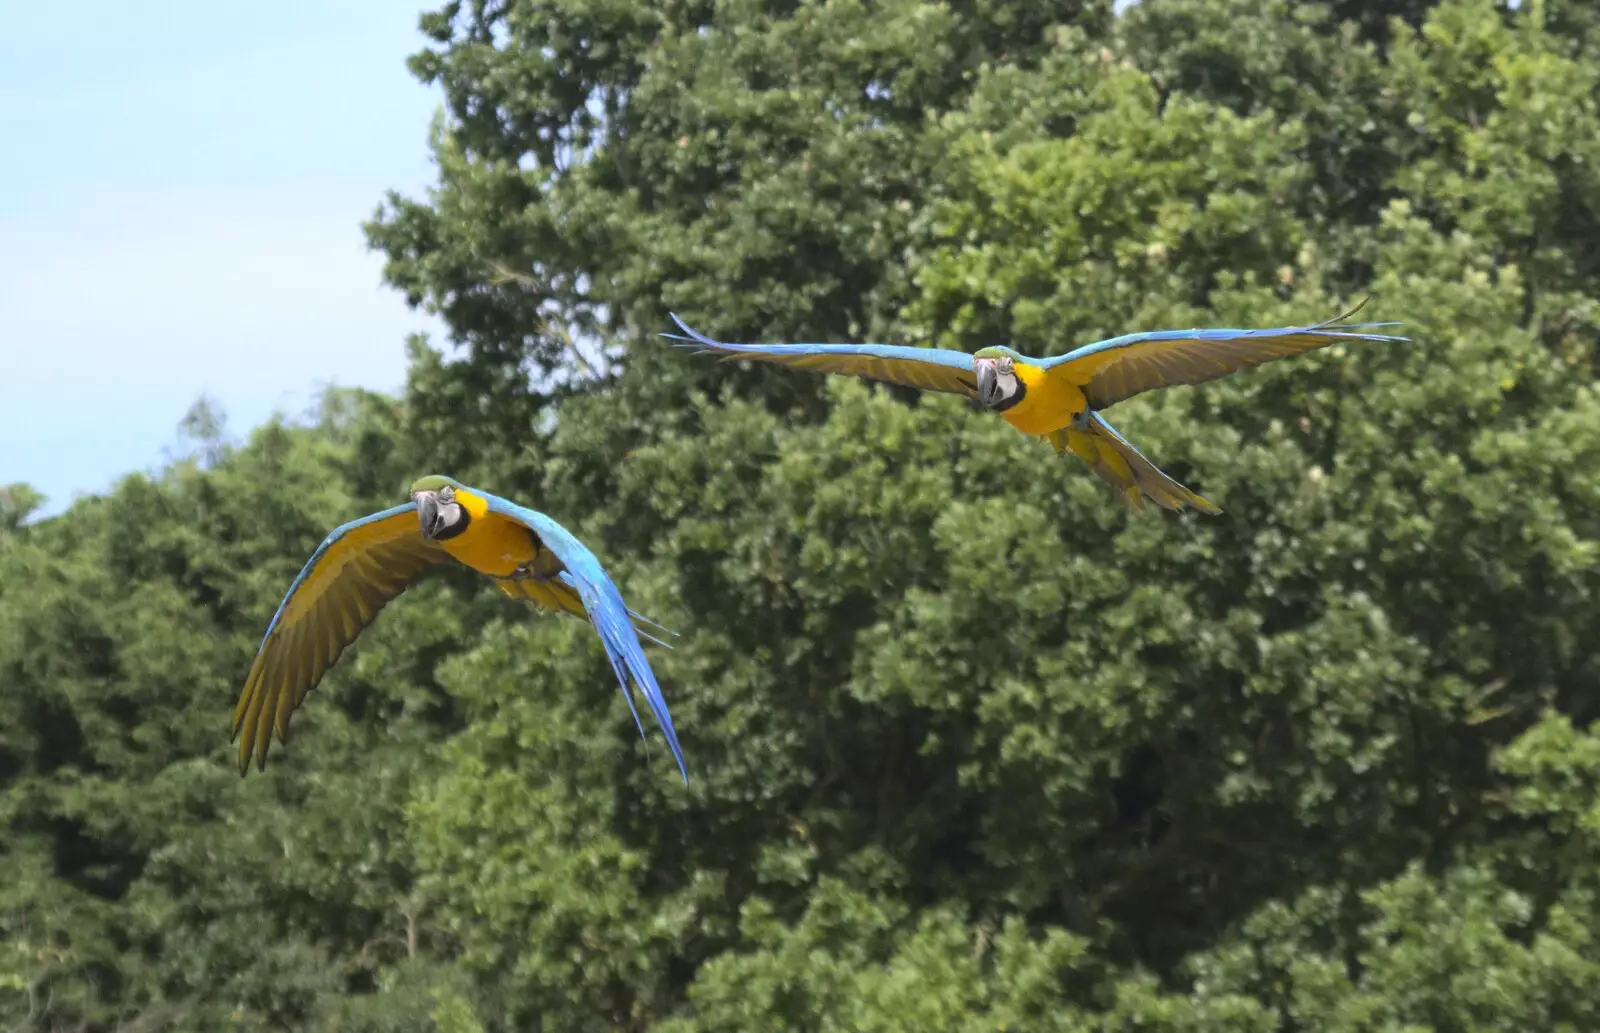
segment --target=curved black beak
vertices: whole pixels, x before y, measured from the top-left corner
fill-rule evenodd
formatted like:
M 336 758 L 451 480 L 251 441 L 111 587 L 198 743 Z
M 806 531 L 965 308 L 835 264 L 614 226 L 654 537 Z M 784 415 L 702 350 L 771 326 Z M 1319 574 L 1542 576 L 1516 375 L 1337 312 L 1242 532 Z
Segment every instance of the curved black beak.
M 990 408 L 998 401 L 999 389 L 997 372 L 992 362 L 979 362 L 976 369 L 977 379 L 977 401 L 985 408 Z
M 431 539 L 437 528 L 439 517 L 439 509 L 436 495 L 431 492 L 419 492 L 414 497 L 418 513 L 421 533 L 424 538 Z

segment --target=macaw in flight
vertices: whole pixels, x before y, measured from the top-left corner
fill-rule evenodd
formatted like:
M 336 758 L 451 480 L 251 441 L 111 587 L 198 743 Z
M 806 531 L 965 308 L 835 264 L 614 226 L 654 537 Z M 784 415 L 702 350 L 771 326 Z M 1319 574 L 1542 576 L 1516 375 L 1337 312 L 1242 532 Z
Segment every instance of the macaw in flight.
M 644 730 L 630 693 L 629 680 L 641 690 L 663 732 L 686 784 L 687 772 L 670 714 L 632 622 L 664 628 L 630 610 L 594 554 L 551 517 L 438 475 L 419 478 L 410 489 L 410 501 L 338 526 L 318 547 L 290 587 L 267 629 L 234 711 L 232 727 L 241 775 L 247 772 L 252 752 L 263 771 L 273 728 L 285 744 L 290 716 L 348 645 L 420 572 L 452 559 L 492 578 L 506 596 L 528 599 L 552 611 L 587 617 L 598 632 L 643 738 Z M 639 632 L 652 641 L 666 645 L 646 632 Z
M 1046 438 L 1060 455 L 1077 454 L 1135 510 L 1142 510 L 1145 497 L 1174 512 L 1188 505 L 1215 516 L 1222 510 L 1162 472 L 1109 424 L 1098 411 L 1150 389 L 1203 382 L 1276 359 L 1307 352 L 1343 340 L 1404 341 L 1408 338 L 1361 331 L 1397 323 L 1343 324 L 1361 305 L 1349 312 L 1314 326 L 1267 329 L 1195 329 L 1133 333 L 1084 345 L 1061 356 L 1039 360 L 999 345 L 974 352 L 875 344 L 735 344 L 711 340 L 671 315 L 685 335 L 661 334 L 685 347 L 731 359 L 763 360 L 809 371 L 852 375 L 924 389 L 963 395 L 994 411 L 1021 432 Z

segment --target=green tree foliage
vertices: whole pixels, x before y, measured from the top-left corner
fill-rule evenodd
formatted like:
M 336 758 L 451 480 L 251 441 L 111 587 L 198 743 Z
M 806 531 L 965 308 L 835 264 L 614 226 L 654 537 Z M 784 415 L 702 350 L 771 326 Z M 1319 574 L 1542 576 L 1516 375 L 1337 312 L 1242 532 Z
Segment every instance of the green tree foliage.
M 1600 309 L 1600 18 L 1570 0 L 1377 4 L 1148 0 L 1114 18 L 1108 2 L 455 2 L 423 18 L 428 44 L 412 65 L 448 102 L 433 134 L 440 183 L 425 199 L 391 198 L 368 230 L 395 286 L 445 316 L 450 347 L 415 341 L 405 399 L 338 393 L 305 425 L 269 425 L 234 447 L 204 403 L 184 423 L 196 454 L 44 522 L 26 486 L 0 490 L 0 728 L 0 1020 L 25 1029 L 658 1030 L 1422 1031 L 1590 1029 L 1600 1022 L 1600 742 L 1592 630 L 1600 624 L 1600 401 L 1592 372 Z M 682 735 L 693 780 L 684 788 L 659 740 L 641 745 L 592 634 L 576 621 L 537 619 L 460 571 L 432 577 L 392 606 L 333 670 L 265 777 L 236 778 L 223 732 L 247 660 L 291 576 L 329 527 L 394 501 L 412 474 L 440 469 L 530 502 L 590 541 L 635 607 L 682 633 L 653 657 Z M 1120 405 L 1114 419 L 1164 466 L 1227 509 L 1219 519 L 1130 514 L 1078 465 L 949 399 L 693 357 L 654 338 L 670 309 L 723 339 L 886 340 L 969 348 L 1003 341 L 1042 355 L 1130 329 L 1316 321 L 1371 292 L 1370 317 L 1405 320 L 1411 345 L 1345 347 Z

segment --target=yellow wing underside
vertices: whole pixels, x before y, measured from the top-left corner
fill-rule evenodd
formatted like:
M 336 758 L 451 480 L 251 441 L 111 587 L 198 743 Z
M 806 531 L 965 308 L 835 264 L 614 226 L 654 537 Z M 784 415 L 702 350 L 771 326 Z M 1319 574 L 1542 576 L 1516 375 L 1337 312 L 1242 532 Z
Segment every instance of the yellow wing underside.
M 1336 343 L 1338 338 L 1301 333 L 1280 336 L 1212 340 L 1189 338 L 1139 343 L 1094 353 L 1050 369 L 1052 375 L 1064 377 L 1081 387 L 1094 409 L 1102 409 L 1147 390 L 1170 386 L 1198 384 L 1241 370 Z
M 920 389 L 975 397 L 976 385 L 972 372 L 935 363 L 866 355 L 818 354 L 775 354 L 750 351 L 718 352 L 727 361 L 749 359 L 769 362 L 812 372 L 858 376 Z
M 336 660 L 387 603 L 402 592 L 415 575 L 448 559 L 446 552 L 419 536 L 416 514 L 409 512 L 350 528 L 325 548 L 315 565 L 293 589 L 273 629 L 254 660 L 234 712 L 232 731 L 238 742 L 240 768 L 245 770 L 253 753 L 259 768 L 263 767 L 274 729 L 281 742 L 286 742 L 290 716 Z

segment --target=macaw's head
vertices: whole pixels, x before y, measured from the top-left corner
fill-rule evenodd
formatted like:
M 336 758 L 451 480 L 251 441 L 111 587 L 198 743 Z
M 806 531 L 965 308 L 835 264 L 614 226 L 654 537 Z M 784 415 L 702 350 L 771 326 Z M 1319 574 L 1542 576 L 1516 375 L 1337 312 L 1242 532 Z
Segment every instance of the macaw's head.
M 1016 362 L 1023 357 L 1006 347 L 987 347 L 974 353 L 974 365 L 977 378 L 977 400 L 983 408 L 994 411 L 1002 411 L 1016 404 L 1025 394 L 1026 387 L 1016 373 Z
M 421 532 L 425 539 L 435 540 L 453 537 L 465 529 L 471 516 L 456 497 L 462 486 L 451 478 L 439 475 L 430 475 L 419 479 L 411 485 L 410 496 L 417 507 Z

